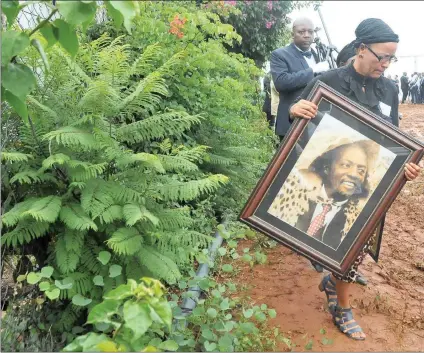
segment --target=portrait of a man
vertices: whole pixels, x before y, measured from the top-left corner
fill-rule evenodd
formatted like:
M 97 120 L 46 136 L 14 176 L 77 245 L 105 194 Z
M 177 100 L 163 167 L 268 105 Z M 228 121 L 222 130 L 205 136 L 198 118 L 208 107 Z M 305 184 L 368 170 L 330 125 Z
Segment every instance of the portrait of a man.
M 383 147 L 371 140 L 355 132 L 356 136 L 346 137 L 338 139 L 336 134 L 332 137 L 321 134 L 319 130 L 326 131 L 318 128 L 314 136 L 308 144 L 269 208 L 268 213 L 286 222 L 314 238 L 334 249 L 338 247 L 357 218 L 384 173 L 390 164 L 390 151 L 382 151 Z M 328 116 L 323 124 L 329 123 L 332 117 Z M 317 148 L 322 145 L 327 146 L 324 150 Z M 344 130 L 351 129 L 345 125 Z

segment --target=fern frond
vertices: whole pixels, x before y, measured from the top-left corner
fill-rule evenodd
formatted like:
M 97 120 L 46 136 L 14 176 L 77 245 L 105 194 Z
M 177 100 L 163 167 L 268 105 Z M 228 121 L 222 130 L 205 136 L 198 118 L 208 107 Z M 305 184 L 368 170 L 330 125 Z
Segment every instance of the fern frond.
M 91 164 L 91 163 L 74 160 L 67 161 L 70 179 L 73 181 L 84 182 L 90 179 L 94 179 L 103 174 L 108 164 L 106 162 L 95 164 Z
M 66 61 L 68 68 L 75 74 L 75 78 L 74 79 L 78 78 L 82 80 L 85 84 L 90 84 L 92 80 L 76 62 L 77 61 L 71 60 L 71 59 L 68 54 L 66 54 L 63 50 L 58 47 L 54 47 L 53 50 Z M 74 77 L 74 75 L 70 75 L 70 77 Z
M 165 173 L 165 170 L 161 162 L 161 159 L 157 156 L 153 154 L 145 153 L 139 153 L 135 154 L 128 154 L 116 161 L 119 168 L 123 168 L 127 166 L 137 162 L 141 162 L 147 166 L 150 167 L 154 168 L 157 172 L 161 173 Z
M 123 213 L 122 206 L 120 205 L 110 205 L 97 216 L 102 224 L 109 224 L 117 220 L 122 220 L 123 218 Z
M 39 199 L 30 205 L 28 209 L 21 214 L 21 219 L 29 216 L 33 218 L 38 221 L 43 222 L 53 223 L 57 218 L 59 214 L 61 207 L 62 201 L 60 197 L 51 195 L 53 196 L 50 196 Z
M 28 243 L 32 240 L 43 236 L 49 231 L 50 224 L 46 222 L 41 222 L 33 220 L 24 220 L 19 222 L 17 226 L 11 231 L 1 236 L 1 241 L 2 245 L 5 245 L 15 247 L 19 245 L 23 245 Z
M 80 231 L 72 230 L 66 230 L 65 232 L 59 235 L 56 243 L 55 250 L 56 262 L 61 272 L 65 274 L 75 271 L 79 263 L 84 243 L 85 233 Z
M 144 195 L 136 190 L 133 189 L 128 186 L 125 186 L 121 184 L 113 183 L 115 184 L 109 183 L 110 187 L 109 191 L 112 196 L 117 203 L 142 203 L 143 197 Z M 140 176 L 140 174 L 137 175 Z M 140 181 L 137 182 L 140 183 Z
M 163 230 L 168 230 L 185 228 L 189 227 L 193 224 L 193 220 L 190 216 L 190 212 L 188 208 L 176 208 L 174 209 L 169 209 L 158 211 L 156 213 L 159 220 L 159 228 Z
M 43 136 L 44 141 L 48 140 L 50 141 L 55 140 L 59 144 L 68 147 L 80 148 L 82 150 L 87 151 L 96 150 L 100 149 L 99 146 L 91 132 L 86 130 L 71 126 L 66 126 L 60 129 L 50 132 Z
M 228 183 L 228 178 L 223 175 L 217 174 L 206 177 L 207 178 L 185 182 L 179 182 L 175 181 L 166 183 L 165 185 L 161 185 L 158 189 L 159 194 L 161 195 L 164 200 L 173 201 L 190 201 L 195 199 L 203 194 L 209 194 L 214 192 L 223 184 Z
M 234 165 L 238 163 L 235 159 L 217 155 L 210 153 L 209 152 L 206 156 L 205 161 L 212 164 L 227 166 Z
M 2 223 L 9 227 L 11 227 L 17 224 L 21 217 L 23 212 L 27 211 L 38 199 L 36 198 L 30 198 L 22 202 L 18 203 L 11 209 L 2 216 Z
M 92 275 L 88 273 L 74 272 L 75 273 L 70 273 L 69 276 L 70 277 L 74 280 L 74 284 L 72 289 L 79 294 L 83 295 L 83 296 L 88 293 L 93 289 L 94 285 L 92 281 Z
M 26 154 L 17 152 L 11 152 L 1 151 L 1 161 L 10 162 L 10 163 L 17 162 L 26 162 L 29 160 L 27 159 L 31 159 L 34 157 L 30 154 Z
M 202 145 L 200 145 L 189 149 L 187 148 L 182 149 L 178 151 L 177 156 L 185 159 L 195 163 L 195 162 L 199 162 L 203 160 L 207 152 L 210 148 L 210 147 Z
M 116 253 L 120 255 L 132 255 L 138 252 L 141 247 L 143 242 L 143 238 L 135 228 L 120 228 L 115 232 L 111 236 L 106 242 L 109 247 Z
M 76 203 L 69 203 L 71 204 L 64 205 L 61 209 L 59 216 L 59 218 L 68 228 L 81 231 L 86 230 L 92 229 L 96 231 L 98 230 L 97 226 L 88 216 L 84 211 L 80 204 Z
M 145 206 L 137 204 L 125 204 L 123 207 L 123 215 L 127 226 L 132 226 L 139 221 L 146 220 L 150 221 L 153 225 L 157 225 L 159 223 L 159 219 L 155 216 L 148 210 L 147 210 Z
M 134 112 L 139 112 L 143 110 L 152 113 L 159 105 L 162 100 L 162 97 L 168 95 L 168 91 L 165 84 L 165 80 L 161 76 L 159 72 L 153 72 L 138 83 L 135 87 L 130 89 L 132 92 L 124 98 L 122 102 L 118 107 L 118 111 L 125 111 L 129 113 Z
M 56 179 L 52 174 L 48 173 L 44 173 L 43 174 L 41 170 L 38 171 L 34 170 L 27 170 L 17 173 L 10 179 L 10 183 L 14 183 L 17 182 L 21 184 L 31 184 L 50 181 L 57 183 Z
M 81 205 L 84 211 L 88 214 L 94 219 L 104 212 L 106 209 L 115 203 L 109 192 L 111 191 L 107 187 L 107 183 L 100 179 L 98 180 L 91 179 L 86 185 L 86 187 L 82 190 L 81 195 Z
M 79 106 L 83 111 L 87 112 L 96 113 L 103 112 L 106 116 L 110 116 L 115 112 L 117 107 L 121 104 L 121 98 L 119 94 L 108 82 L 100 80 L 96 80 L 91 82 L 84 95 L 79 102 Z
M 42 168 L 46 170 L 47 169 L 51 168 L 54 164 L 62 165 L 69 161 L 70 159 L 70 157 L 62 153 L 58 153 L 50 156 L 43 160 L 42 164 Z
M 154 68 L 153 63 L 154 61 L 159 59 L 161 52 L 160 53 L 161 46 L 159 43 L 155 43 L 146 47 L 140 57 L 134 61 L 131 67 L 130 71 L 131 75 L 138 75 L 145 76 L 149 73 L 153 71 Z
M 91 273 L 96 275 L 100 273 L 102 269 L 102 265 L 97 258 L 98 254 L 101 250 L 93 239 L 89 238 L 85 242 L 82 252 L 80 262 L 82 268 L 79 270 L 84 271 L 88 271 Z
M 158 157 L 162 164 L 165 170 L 169 171 L 182 172 L 191 172 L 198 171 L 198 166 L 192 162 L 182 157 L 177 156 L 165 155 L 158 155 Z
M 179 270 L 177 265 L 170 259 L 159 252 L 155 247 L 143 244 L 141 248 L 138 252 L 138 258 L 141 264 L 144 266 L 158 278 L 162 279 L 171 284 L 175 283 L 179 279 L 181 278 L 181 274 Z
M 56 331 L 57 329 L 57 332 L 71 332 L 72 329 L 75 325 L 81 314 L 82 310 L 84 310 L 84 308 L 82 307 L 78 307 L 74 306 L 71 302 L 66 307 L 61 313 L 58 318 L 58 321 L 55 322 L 53 326 Z
M 194 125 L 200 123 L 200 116 L 192 116 L 184 112 L 175 111 L 171 112 L 163 113 L 140 121 L 125 125 L 117 129 L 117 138 L 121 141 L 125 141 L 133 143 L 152 140 L 152 139 L 163 138 L 169 136 L 173 136 L 180 137 L 184 131 L 188 130 Z
M 170 76 L 175 74 L 175 67 L 183 62 L 183 59 L 187 56 L 187 52 L 183 50 L 181 51 L 176 53 L 169 59 L 157 70 L 161 75 L 165 75 Z
M 37 99 L 30 95 L 28 95 L 27 98 L 29 105 L 32 105 L 36 107 L 42 111 L 45 115 L 50 116 L 54 118 L 57 118 L 57 113 L 45 105 L 39 102 Z

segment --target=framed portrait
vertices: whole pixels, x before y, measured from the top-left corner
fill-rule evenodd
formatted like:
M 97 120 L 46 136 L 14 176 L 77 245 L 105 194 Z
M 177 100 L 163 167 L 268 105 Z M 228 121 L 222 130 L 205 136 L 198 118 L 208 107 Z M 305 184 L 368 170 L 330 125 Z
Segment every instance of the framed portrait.
M 376 263 L 378 262 L 380 251 L 382 240 L 383 232 L 385 221 L 385 216 L 383 216 L 382 220 L 379 222 L 377 227 L 374 233 L 374 241 L 372 245 L 368 251 L 369 254 Z
M 308 99 L 318 105 L 318 112 L 314 120 L 296 119 L 251 195 L 240 216 L 241 221 L 331 271 L 343 276 L 353 263 L 407 180 L 404 175 L 404 165 L 409 162 L 418 163 L 424 154 L 424 144 L 406 134 L 383 119 L 362 107 L 318 80 Z

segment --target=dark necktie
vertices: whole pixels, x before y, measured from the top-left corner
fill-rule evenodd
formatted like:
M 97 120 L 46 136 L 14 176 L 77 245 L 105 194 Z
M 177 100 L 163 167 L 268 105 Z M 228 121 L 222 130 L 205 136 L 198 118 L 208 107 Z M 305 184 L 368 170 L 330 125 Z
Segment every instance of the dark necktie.
M 302 50 L 301 54 L 307 58 L 311 58 L 312 56 L 312 52 L 310 51 L 303 52 Z

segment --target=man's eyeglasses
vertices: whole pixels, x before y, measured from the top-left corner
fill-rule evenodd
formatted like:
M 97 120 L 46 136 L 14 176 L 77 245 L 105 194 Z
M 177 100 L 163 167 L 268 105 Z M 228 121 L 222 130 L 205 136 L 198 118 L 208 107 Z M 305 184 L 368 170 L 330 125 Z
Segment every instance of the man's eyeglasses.
M 378 55 L 367 45 L 363 44 L 364 46 L 365 47 L 377 58 L 379 62 L 386 63 L 393 63 L 398 61 L 398 60 L 395 56 L 391 55 L 386 55 L 382 56 Z

